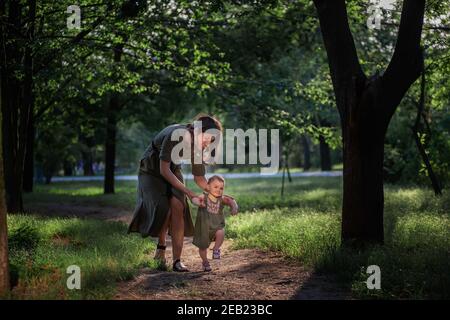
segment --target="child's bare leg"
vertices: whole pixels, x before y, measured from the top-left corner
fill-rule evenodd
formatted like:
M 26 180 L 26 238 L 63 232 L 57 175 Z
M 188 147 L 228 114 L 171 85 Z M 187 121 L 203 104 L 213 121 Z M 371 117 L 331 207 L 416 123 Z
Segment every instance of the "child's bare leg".
M 216 231 L 215 236 L 215 244 L 213 250 L 217 250 L 220 249 L 224 241 L 224 229 L 220 229 Z
M 199 247 L 199 254 L 201 258 L 204 263 L 207 262 L 208 262 L 207 255 L 207 249 L 200 249 Z

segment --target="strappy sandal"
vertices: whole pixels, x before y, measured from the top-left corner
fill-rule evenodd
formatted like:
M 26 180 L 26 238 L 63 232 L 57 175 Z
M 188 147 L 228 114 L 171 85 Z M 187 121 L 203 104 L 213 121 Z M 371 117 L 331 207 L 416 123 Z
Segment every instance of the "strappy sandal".
M 178 258 L 173 264 L 173 271 L 178 272 L 188 272 L 189 270 Z
M 154 260 L 156 261 L 158 265 L 158 269 L 165 270 L 167 269 L 167 261 L 165 257 L 165 253 L 166 247 L 167 246 L 158 244 L 155 253 Z
M 213 249 L 213 253 L 212 258 L 215 259 L 220 259 L 221 257 L 221 250 L 219 249 L 215 250 L 217 249 Z
M 165 261 L 165 253 L 166 247 L 167 246 L 158 244 L 155 253 L 154 259 L 157 260 Z
M 209 261 L 205 261 L 207 262 L 202 262 L 203 270 L 205 272 L 211 272 L 212 270 L 211 266 L 210 265 Z

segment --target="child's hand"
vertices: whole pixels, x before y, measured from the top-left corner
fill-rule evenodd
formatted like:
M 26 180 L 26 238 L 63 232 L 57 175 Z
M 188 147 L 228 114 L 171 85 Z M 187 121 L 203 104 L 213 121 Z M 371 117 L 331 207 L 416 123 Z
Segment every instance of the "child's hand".
M 205 200 L 204 195 L 200 195 L 200 196 L 193 197 L 191 200 L 193 204 L 198 206 L 201 207 L 205 207 Z
M 238 206 L 235 200 L 233 199 L 232 203 L 231 204 L 231 215 L 237 215 L 238 211 Z
M 200 198 L 198 197 L 193 197 L 191 200 L 193 204 L 197 206 L 201 206 L 202 202 Z

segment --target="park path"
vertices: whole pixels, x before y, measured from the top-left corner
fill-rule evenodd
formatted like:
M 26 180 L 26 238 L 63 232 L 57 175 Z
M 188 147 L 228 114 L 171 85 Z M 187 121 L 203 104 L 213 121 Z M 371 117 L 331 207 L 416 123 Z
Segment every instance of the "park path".
M 222 250 L 222 260 L 211 260 L 213 272 L 203 272 L 197 249 L 192 243 L 192 238 L 185 238 L 182 260 L 189 268 L 191 272 L 179 273 L 168 271 L 161 271 L 144 268 L 138 271 L 137 275 L 131 280 L 118 283 L 117 292 L 113 299 L 128 300 L 198 299 L 245 300 L 260 300 L 267 299 L 276 300 L 295 299 L 318 300 L 338 300 L 351 298 L 347 290 L 343 290 L 331 279 L 317 274 L 297 261 L 290 261 L 277 252 L 268 252 L 256 249 L 234 249 L 232 240 L 225 240 Z M 50 216 L 58 216 L 91 218 L 112 221 L 118 221 L 128 224 L 132 217 L 132 212 L 112 207 L 79 205 L 55 203 L 51 204 L 46 203 L 35 207 L 38 213 Z M 167 260 L 172 261 L 170 238 L 167 244 Z M 153 256 L 153 252 L 148 255 L 149 261 Z M 207 254 L 211 257 L 211 250 Z
M 251 249 L 232 250 L 233 241 L 226 240 L 222 248 L 222 258 L 218 260 L 210 260 L 213 272 L 203 272 L 196 247 L 191 244 L 192 238 L 186 238 L 184 245 L 182 261 L 189 267 L 190 272 L 182 273 L 142 269 L 136 277 L 130 281 L 119 283 L 115 299 L 152 300 L 167 300 L 213 299 L 226 300 L 282 300 L 295 299 L 318 300 L 333 300 L 346 299 L 350 296 L 340 288 L 332 281 L 322 276 L 315 275 L 311 270 L 305 269 L 300 263 L 287 260 L 277 253 Z M 167 253 L 168 261 L 172 261 L 169 242 Z M 207 254 L 211 257 L 211 249 Z
M 260 178 L 277 178 L 282 177 L 282 173 L 273 174 L 269 175 L 263 175 L 257 172 L 251 173 L 228 173 L 220 174 L 226 179 L 237 179 Z M 310 172 L 298 172 L 290 173 L 291 177 L 335 177 L 342 176 L 342 171 L 312 171 Z M 82 182 L 87 181 L 103 181 L 105 177 L 101 176 L 69 176 L 65 177 L 53 177 L 51 182 L 59 182 L 78 181 Z M 114 180 L 121 181 L 137 181 L 137 175 L 116 175 Z M 183 174 L 184 180 L 192 180 L 193 178 L 192 174 Z M 208 175 L 212 175 L 212 173 Z

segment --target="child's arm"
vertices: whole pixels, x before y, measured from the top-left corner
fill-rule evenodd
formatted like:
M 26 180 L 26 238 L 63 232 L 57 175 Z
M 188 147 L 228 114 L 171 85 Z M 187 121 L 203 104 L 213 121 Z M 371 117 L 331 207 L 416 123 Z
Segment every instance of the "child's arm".
M 238 207 L 237 203 L 234 198 L 233 198 L 229 196 L 223 196 L 223 203 L 231 208 L 231 215 L 236 215 L 238 212 Z

